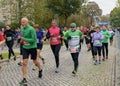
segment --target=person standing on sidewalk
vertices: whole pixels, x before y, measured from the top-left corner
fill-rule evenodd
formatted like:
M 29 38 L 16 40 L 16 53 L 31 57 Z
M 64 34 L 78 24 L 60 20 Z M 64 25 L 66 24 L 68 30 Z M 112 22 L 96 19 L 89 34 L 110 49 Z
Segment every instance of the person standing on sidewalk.
M 15 31 L 12 30 L 10 26 L 11 25 L 6 25 L 6 29 L 4 33 L 4 36 L 6 40 L 6 44 L 8 48 L 9 53 L 8 58 L 8 62 L 10 60 L 11 56 L 12 53 L 14 57 L 14 60 L 16 60 L 16 56 L 13 50 L 14 40 L 14 36 L 16 35 Z
M 39 72 L 38 77 L 41 78 L 42 78 L 42 69 L 40 68 L 40 64 L 38 60 L 37 59 L 37 40 L 36 33 L 34 28 L 28 24 L 28 19 L 26 18 L 22 18 L 21 21 L 21 27 L 22 25 L 21 32 L 21 41 L 20 41 L 23 45 L 22 51 L 23 57 L 23 63 L 22 67 L 23 79 L 20 83 L 21 84 L 26 84 L 27 83 L 26 76 L 27 72 L 27 68 L 29 57 L 30 56 L 31 56 L 31 60 L 32 58 L 34 64 L 39 68 Z
M 59 53 L 61 46 L 61 39 L 63 36 L 63 34 L 61 30 L 57 25 L 57 24 L 56 20 L 52 20 L 52 25 L 48 30 L 47 34 L 46 35 L 47 38 L 50 38 L 50 45 L 55 58 L 56 66 L 56 68 L 55 72 L 58 73 L 59 71 Z
M 97 31 L 93 33 L 92 38 L 93 45 L 94 55 L 95 60 L 94 65 L 101 64 L 101 54 L 102 44 L 103 36 L 100 31 L 100 27 L 96 27 L 95 30 Z M 99 57 L 99 61 L 97 58 L 97 54 Z
M 107 27 L 106 26 L 102 26 L 102 31 L 101 32 L 103 36 L 104 34 L 104 38 L 102 42 L 102 49 L 103 59 L 101 60 L 105 61 L 105 59 L 108 59 L 108 41 L 111 36 L 111 35 L 107 29 Z
M 70 51 L 74 64 L 74 71 L 73 69 L 72 73 L 75 74 L 77 73 L 78 65 L 79 65 L 78 58 L 80 50 L 80 39 L 82 36 L 82 32 L 78 30 L 76 30 L 76 24 L 75 23 L 71 23 L 70 28 L 71 26 L 71 30 L 70 30 L 65 34 L 64 39 L 67 40 L 68 40 L 69 51 Z

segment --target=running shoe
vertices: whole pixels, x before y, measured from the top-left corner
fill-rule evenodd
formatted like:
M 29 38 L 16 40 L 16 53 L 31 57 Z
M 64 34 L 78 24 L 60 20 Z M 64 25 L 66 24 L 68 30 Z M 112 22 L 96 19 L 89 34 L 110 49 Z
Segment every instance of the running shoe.
M 56 68 L 55 71 L 55 73 L 59 73 L 59 68 Z
M 98 64 L 101 64 L 101 61 L 98 61 Z
M 19 62 L 18 65 L 21 66 L 23 65 L 22 62 Z
M 28 80 L 24 79 L 18 84 L 22 84 L 21 85 L 27 84 L 27 81 Z
M 14 56 L 14 61 L 16 61 L 16 56 Z
M 45 64 L 45 59 L 43 58 L 41 58 L 43 64 Z
M 99 63 L 96 61 L 95 60 L 94 65 L 97 65 Z
M 41 78 L 42 78 L 42 68 L 39 72 L 38 77 Z
M 73 69 L 72 74 L 76 74 L 77 72 L 78 71 L 74 70 Z

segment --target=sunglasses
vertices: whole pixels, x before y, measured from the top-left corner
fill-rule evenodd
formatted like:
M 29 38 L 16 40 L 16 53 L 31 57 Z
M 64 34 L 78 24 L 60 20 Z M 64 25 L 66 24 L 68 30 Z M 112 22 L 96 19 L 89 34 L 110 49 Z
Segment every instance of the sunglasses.
M 76 27 L 72 27 L 70 28 L 74 28 Z

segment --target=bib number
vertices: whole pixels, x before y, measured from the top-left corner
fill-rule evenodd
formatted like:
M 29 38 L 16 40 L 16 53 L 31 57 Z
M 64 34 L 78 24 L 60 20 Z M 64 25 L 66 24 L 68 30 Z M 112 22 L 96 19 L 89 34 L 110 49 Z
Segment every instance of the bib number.
M 7 37 L 7 41 L 11 41 L 12 39 L 12 37 Z
M 57 42 L 57 37 L 52 37 L 52 42 Z
M 99 45 L 101 43 L 100 40 L 95 40 L 95 44 Z

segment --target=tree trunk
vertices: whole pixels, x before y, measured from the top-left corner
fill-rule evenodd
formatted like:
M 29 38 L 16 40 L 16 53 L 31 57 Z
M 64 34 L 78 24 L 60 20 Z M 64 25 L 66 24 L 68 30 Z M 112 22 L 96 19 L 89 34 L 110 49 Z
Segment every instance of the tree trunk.
M 68 17 L 66 15 L 65 18 L 65 25 L 63 26 L 67 26 L 67 21 Z

